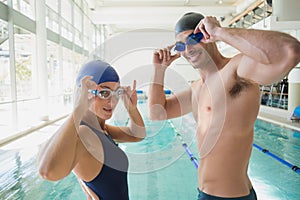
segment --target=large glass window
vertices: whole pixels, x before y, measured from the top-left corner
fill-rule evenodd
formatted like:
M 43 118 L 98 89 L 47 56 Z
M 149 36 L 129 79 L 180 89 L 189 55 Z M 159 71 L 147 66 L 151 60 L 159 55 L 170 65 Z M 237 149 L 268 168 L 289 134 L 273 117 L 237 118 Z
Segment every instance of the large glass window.
M 51 9 L 57 13 L 58 13 L 58 0 L 46 0 L 46 5 L 51 8 Z
M 62 10 L 61 14 L 62 18 L 68 22 L 68 23 L 72 24 L 72 6 L 70 2 L 70 0 L 65 0 L 61 1 L 61 10 Z
M 59 55 L 60 49 L 59 45 L 56 44 L 52 42 L 48 41 L 47 44 L 47 56 L 48 78 L 48 92 L 49 113 L 51 119 L 56 118 L 61 116 L 69 112 L 71 108 L 72 104 L 72 95 L 73 93 L 72 88 L 68 87 L 66 88 L 62 87 L 62 82 L 63 70 L 62 66 L 59 61 Z M 67 55 L 71 52 L 67 51 L 69 52 L 65 54 Z M 69 74 L 65 74 L 66 77 Z
M 83 1 L 83 11 L 85 15 L 87 15 L 89 11 L 87 2 L 84 0 Z
M 74 40 L 75 44 L 76 44 L 80 46 L 82 46 L 82 38 L 81 40 L 82 36 L 81 31 L 80 31 L 76 29 L 75 30 L 75 34 L 74 32 L 75 36 L 75 42 Z
M 72 31 L 73 28 L 71 24 L 66 21 L 67 20 L 62 19 L 62 36 L 71 41 L 72 41 L 72 34 L 73 36 Z
M 73 48 L 80 52 L 77 52 L 61 46 L 55 42 L 47 41 L 46 54 L 46 58 L 47 70 L 40 71 L 41 67 L 36 64 L 36 52 L 40 50 L 36 48 L 36 37 L 33 30 L 25 27 L 22 28 L 12 24 L 14 34 L 9 37 L 8 30 L 8 22 L 0 20 L 0 140 L 14 135 L 30 128 L 41 125 L 42 120 L 48 119 L 55 119 L 67 114 L 72 108 L 73 98 L 73 91 L 75 84 L 75 78 L 81 65 L 87 60 L 80 48 Z M 54 32 L 59 33 L 59 20 L 61 20 L 62 37 L 82 47 L 84 46 L 86 50 L 91 51 L 92 43 L 97 43 L 97 33 L 92 29 L 96 27 L 92 23 L 86 16 L 88 8 L 85 0 L 67 0 L 63 1 L 53 0 L 46 0 L 46 27 Z M 13 8 L 30 18 L 34 20 L 35 5 L 36 0 L 12 0 Z M 42 98 L 40 93 L 46 82 L 48 89 L 48 96 Z M 43 72 L 47 73 L 47 80 L 39 80 L 39 75 Z M 13 51 L 10 48 L 10 37 L 14 40 Z M 61 4 L 62 17 L 58 15 L 59 4 Z M 7 4 L 7 0 L 0 0 L 0 3 Z M 69 48 L 74 45 L 66 43 Z M 48 110 L 40 109 L 45 107 L 49 108 Z M 9 54 L 14 51 L 14 55 Z M 73 33 L 75 39 L 73 42 Z M 72 5 L 75 1 L 76 5 Z M 18 18 L 23 16 L 21 14 Z
M 84 49 L 89 50 L 90 50 L 91 46 L 92 48 L 91 41 L 91 35 L 90 37 L 91 29 L 93 28 L 90 20 L 85 15 L 84 18 Z
M 20 27 L 14 26 L 15 53 L 16 82 L 17 94 L 17 106 L 18 110 L 17 113 L 17 121 L 16 125 L 18 128 L 18 130 L 23 130 L 40 123 L 39 118 L 41 114 L 38 106 L 40 102 L 38 91 L 38 71 L 35 63 L 36 55 L 35 51 L 36 47 L 35 42 L 35 35 Z
M 9 46 L 8 31 L 7 22 L 0 20 L 0 103 L 3 102 L 10 101 L 11 99 L 11 85 L 10 80 L 11 82 L 10 75 L 10 69 L 9 50 Z
M 34 20 L 35 19 L 35 15 L 33 14 L 35 14 L 34 9 L 35 11 L 35 1 L 31 0 L 13 0 L 13 8 L 18 11 L 25 15 L 26 16 Z
M 101 39 L 97 37 L 97 29 L 95 25 L 93 25 L 92 34 L 91 33 L 92 47 L 94 49 L 96 49 L 98 41 L 97 43 L 97 40 Z
M 77 6 L 75 6 L 74 13 L 74 27 L 75 27 L 79 30 L 81 31 L 82 29 L 82 14 L 80 10 Z
M 37 73 L 35 68 L 33 68 L 33 55 L 35 55 L 34 49 L 35 45 L 35 36 L 29 32 L 23 29 L 16 26 L 14 28 L 15 51 L 16 78 L 17 86 L 17 94 L 18 100 L 32 98 L 34 95 L 35 88 L 33 88 L 33 73 Z
M 51 30 L 57 33 L 59 33 L 59 17 L 57 13 L 53 10 L 51 8 L 47 7 L 46 10 L 46 27 Z
M 80 46 L 82 46 L 82 33 L 81 35 L 82 29 L 82 14 L 77 6 L 76 6 L 74 10 L 74 20 L 75 34 L 74 32 L 75 36 L 75 43 Z
M 76 72 L 77 72 L 73 65 L 73 55 L 72 51 L 66 48 L 63 48 L 63 87 L 64 91 L 73 91 L 74 85 L 75 87 L 75 82 Z
M 10 60 L 9 59 L 10 55 L 9 50 L 9 44 L 8 31 L 7 22 L 0 20 L 0 140 L 6 137 L 6 136 L 7 135 L 3 133 L 11 132 L 12 130 L 12 119 L 13 113 L 11 103 L 12 100 L 11 89 L 10 64 Z
M 53 42 L 47 41 L 47 58 L 48 78 L 48 92 L 49 96 L 57 96 L 61 94 L 60 82 L 61 68 L 59 61 L 59 46 Z
M 7 0 L 0 0 L 0 2 L 4 2 L 2 3 L 7 4 Z
M 81 0 L 75 0 L 75 4 L 77 4 L 80 8 L 81 6 Z

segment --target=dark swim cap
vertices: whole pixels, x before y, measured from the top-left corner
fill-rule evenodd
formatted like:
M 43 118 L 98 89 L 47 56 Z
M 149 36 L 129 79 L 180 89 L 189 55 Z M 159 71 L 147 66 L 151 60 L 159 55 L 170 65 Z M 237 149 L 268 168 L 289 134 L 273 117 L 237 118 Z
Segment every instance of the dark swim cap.
M 107 63 L 99 60 L 94 60 L 96 61 L 91 61 L 82 66 L 82 67 L 80 70 L 76 79 L 76 83 L 78 87 L 79 86 L 81 85 L 81 79 L 85 76 L 93 76 L 92 81 L 94 81 L 97 85 L 106 82 L 120 82 L 119 77 L 115 69 Z
M 178 21 L 176 24 L 175 29 L 175 35 L 176 35 L 181 32 L 188 30 L 194 30 L 198 24 L 204 17 L 202 14 L 193 12 L 189 12 L 189 13 L 184 14 Z

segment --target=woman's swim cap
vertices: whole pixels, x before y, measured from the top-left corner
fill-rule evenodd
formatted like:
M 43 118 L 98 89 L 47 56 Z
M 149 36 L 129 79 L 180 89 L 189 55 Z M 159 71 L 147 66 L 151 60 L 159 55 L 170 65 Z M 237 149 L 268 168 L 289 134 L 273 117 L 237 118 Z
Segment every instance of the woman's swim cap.
M 194 30 L 198 24 L 204 17 L 202 14 L 193 12 L 189 12 L 189 13 L 184 14 L 178 21 L 175 26 L 175 35 L 176 35 L 181 32 L 188 30 Z
M 112 66 L 105 62 L 98 60 L 93 60 L 95 61 L 91 61 L 82 66 L 82 67 L 80 70 L 76 79 L 76 85 L 79 86 L 81 85 L 81 79 L 85 76 L 93 76 L 92 81 L 94 81 L 97 85 L 106 82 L 120 82 L 119 77 L 116 71 Z

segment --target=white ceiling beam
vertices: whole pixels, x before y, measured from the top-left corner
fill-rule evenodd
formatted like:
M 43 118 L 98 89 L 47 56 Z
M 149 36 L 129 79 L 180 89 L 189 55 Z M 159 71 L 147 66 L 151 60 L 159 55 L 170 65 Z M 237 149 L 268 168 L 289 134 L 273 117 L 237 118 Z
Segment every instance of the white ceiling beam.
M 213 15 L 219 17 L 228 15 L 232 13 L 235 13 L 236 9 L 234 6 L 225 6 L 227 7 L 221 6 L 206 7 L 194 6 L 192 7 L 186 6 L 182 7 L 102 7 L 91 13 L 91 18 L 95 24 L 153 24 L 157 23 L 162 24 L 174 24 L 184 13 L 192 11 L 199 12 L 205 15 Z
M 162 0 L 113 0 L 97 0 L 97 5 L 101 7 L 118 6 L 127 6 L 125 7 L 131 6 L 129 7 L 136 6 L 215 6 L 219 4 L 220 4 L 218 0 Z M 222 5 L 228 6 L 229 5 L 233 5 L 237 1 L 235 0 L 222 0 Z

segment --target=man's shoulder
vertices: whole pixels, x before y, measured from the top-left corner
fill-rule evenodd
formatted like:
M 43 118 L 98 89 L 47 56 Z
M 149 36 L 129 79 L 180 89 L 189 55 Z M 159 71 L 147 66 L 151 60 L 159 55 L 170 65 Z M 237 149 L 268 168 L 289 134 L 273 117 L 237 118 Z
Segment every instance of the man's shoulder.
M 201 86 L 203 82 L 201 78 L 198 79 L 193 81 L 192 85 L 191 83 L 191 88 L 192 90 L 200 86 L 200 84 Z
M 226 67 L 238 66 L 238 65 L 241 61 L 243 54 L 239 53 L 240 54 L 237 54 L 230 58 L 229 59 L 228 64 L 227 62 Z

